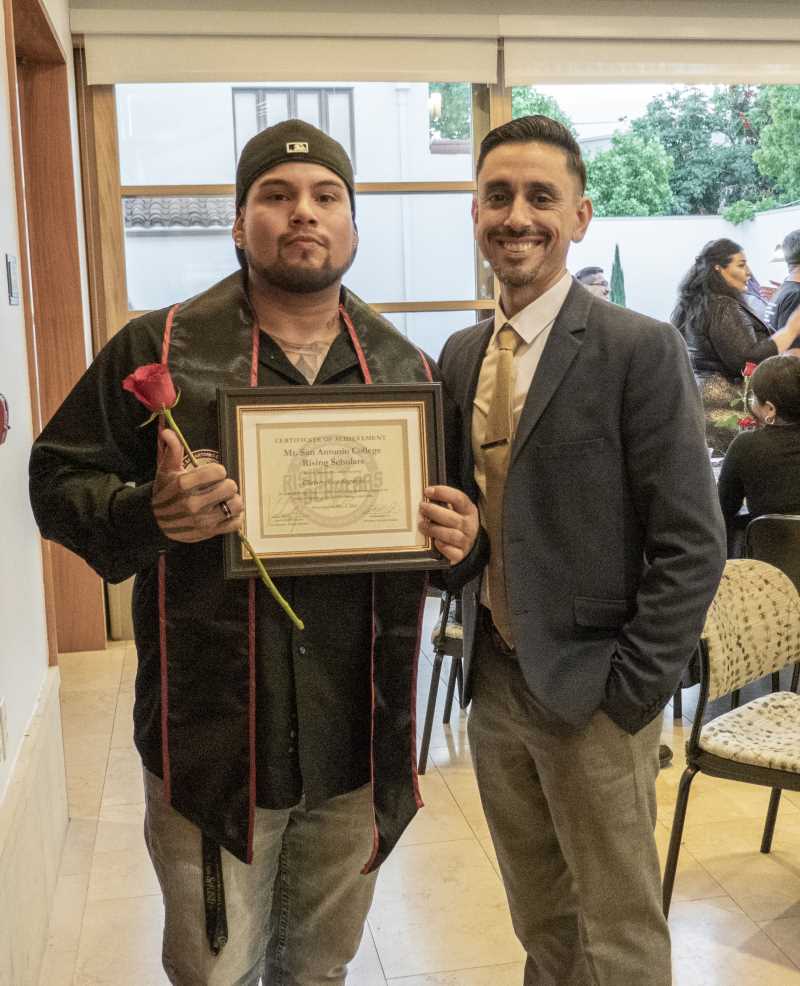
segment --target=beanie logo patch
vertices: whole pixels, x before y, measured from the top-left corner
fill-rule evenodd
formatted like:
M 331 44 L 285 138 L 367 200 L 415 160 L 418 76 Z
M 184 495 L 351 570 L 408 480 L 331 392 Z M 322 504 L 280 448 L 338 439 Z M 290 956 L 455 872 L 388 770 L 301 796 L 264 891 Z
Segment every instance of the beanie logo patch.
M 307 142 L 299 141 L 291 142 L 286 144 L 286 154 L 305 154 L 309 153 L 309 146 Z

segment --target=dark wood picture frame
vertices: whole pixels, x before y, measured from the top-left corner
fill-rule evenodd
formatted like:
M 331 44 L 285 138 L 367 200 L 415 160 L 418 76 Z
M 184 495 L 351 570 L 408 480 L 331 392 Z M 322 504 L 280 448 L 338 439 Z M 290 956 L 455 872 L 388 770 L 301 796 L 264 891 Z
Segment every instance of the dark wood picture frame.
M 418 447 L 421 488 L 445 482 L 443 403 L 440 383 L 410 383 L 336 386 L 284 386 L 249 388 L 219 388 L 218 393 L 218 414 L 222 463 L 239 486 L 245 500 L 251 499 L 244 485 L 259 469 L 255 465 L 242 470 L 241 409 L 263 409 L 266 423 L 270 410 L 299 409 L 312 411 L 315 406 L 320 408 L 320 421 L 316 429 L 336 428 L 335 411 L 340 405 L 345 413 L 360 409 L 413 408 L 419 424 Z M 448 564 L 428 540 L 424 547 L 348 548 L 301 549 L 289 552 L 259 552 L 259 557 L 272 576 L 337 574 L 384 571 L 427 570 L 446 568 Z M 224 537 L 224 568 L 226 578 L 243 578 L 258 575 L 255 563 L 243 550 L 238 535 L 232 534 Z M 306 490 L 292 493 L 300 513 L 308 505 L 302 497 L 315 495 Z M 405 506 L 413 511 L 412 529 L 416 530 L 417 502 Z M 312 535 L 305 533 L 297 538 L 309 540 Z M 284 540 L 295 535 L 280 533 Z M 263 501 L 259 479 L 259 502 Z M 371 493 L 362 493 L 365 503 Z M 318 446 L 310 450 L 315 455 Z

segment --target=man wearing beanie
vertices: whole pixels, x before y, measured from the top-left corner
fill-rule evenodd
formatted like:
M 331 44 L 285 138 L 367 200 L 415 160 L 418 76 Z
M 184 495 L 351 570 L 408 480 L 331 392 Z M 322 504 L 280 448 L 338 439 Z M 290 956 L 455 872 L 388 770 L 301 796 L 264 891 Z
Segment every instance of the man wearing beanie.
M 378 869 L 421 804 L 416 781 L 414 697 L 420 621 L 426 584 L 424 572 L 278 578 L 277 586 L 306 624 L 299 632 L 258 580 L 224 580 L 221 537 L 242 524 L 242 499 L 218 461 L 217 387 L 338 385 L 419 382 L 431 379 L 431 363 L 403 336 L 340 283 L 357 249 L 352 165 L 341 146 L 315 127 L 293 119 L 263 131 L 246 144 L 237 166 L 234 241 L 242 269 L 191 300 L 131 321 L 106 346 L 37 440 L 31 458 L 31 499 L 42 533 L 78 553 L 111 583 L 136 575 L 133 610 L 138 661 L 133 729 L 144 767 L 147 844 L 166 903 L 163 960 L 169 980 L 178 986 L 341 985 L 360 941 Z M 191 448 L 202 451 L 202 465 L 191 469 L 174 432 L 142 427 L 148 412 L 121 384 L 138 366 L 167 363 L 180 394 L 177 418 Z M 451 490 L 452 508 L 434 511 L 431 532 L 457 579 L 484 563 L 475 506 Z

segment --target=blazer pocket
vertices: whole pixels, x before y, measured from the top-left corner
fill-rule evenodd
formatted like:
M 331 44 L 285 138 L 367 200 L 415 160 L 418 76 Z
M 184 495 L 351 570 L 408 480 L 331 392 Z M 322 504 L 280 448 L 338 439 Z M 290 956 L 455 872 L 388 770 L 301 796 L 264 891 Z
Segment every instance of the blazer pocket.
M 538 445 L 534 446 L 534 454 L 536 458 L 551 458 L 582 457 L 587 455 L 600 453 L 604 451 L 605 439 L 601 437 L 598 438 L 574 442 Z
M 624 599 L 607 599 L 579 596 L 574 598 L 574 617 L 577 625 L 587 627 L 609 629 L 617 629 L 622 627 L 633 613 L 633 604 Z

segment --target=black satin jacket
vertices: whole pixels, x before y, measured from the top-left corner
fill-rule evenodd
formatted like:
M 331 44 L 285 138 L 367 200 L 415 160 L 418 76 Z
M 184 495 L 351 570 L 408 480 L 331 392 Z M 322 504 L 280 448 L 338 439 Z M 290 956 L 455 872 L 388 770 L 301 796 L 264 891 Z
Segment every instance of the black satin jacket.
M 166 311 L 157 311 L 130 322 L 105 347 L 36 441 L 31 458 L 30 498 L 42 533 L 79 554 L 104 578 L 115 583 L 135 574 L 133 614 L 139 665 L 134 716 L 135 741 L 147 769 L 168 777 L 172 805 L 238 858 L 248 861 L 257 784 L 262 794 L 267 770 L 257 780 L 258 756 L 251 757 L 254 702 L 248 690 L 248 581 L 223 579 L 221 538 L 185 545 L 164 538 L 149 507 L 156 459 L 156 427 L 139 428 L 148 412 L 132 395 L 122 392 L 121 381 L 139 365 L 160 362 Z M 303 634 L 285 630 L 285 618 L 257 584 L 256 662 L 267 669 L 271 659 L 285 662 L 287 645 L 296 666 L 304 661 L 311 690 L 304 701 L 318 712 L 313 720 L 317 736 L 299 756 L 306 796 L 317 801 L 372 779 L 376 828 L 374 852 L 366 867 L 372 869 L 384 859 L 422 803 L 417 789 L 414 700 L 420 622 L 426 584 L 424 573 L 396 573 L 371 576 L 335 576 L 284 580 L 284 586 L 307 623 Z M 180 306 L 173 323 L 168 363 L 181 396 L 175 415 L 192 449 L 219 450 L 216 388 L 250 385 L 253 316 L 238 272 Z M 414 382 L 428 379 L 425 359 L 408 340 L 345 288 L 342 299 L 373 382 Z M 352 688 L 366 697 L 365 721 L 353 723 L 353 711 L 342 698 L 343 675 L 326 670 L 338 664 L 362 680 Z M 355 347 L 328 383 L 364 382 Z M 277 351 L 261 337 L 258 384 L 281 382 L 269 374 Z M 161 659 L 159 614 L 159 559 L 164 558 L 166 662 Z M 477 550 L 458 569 L 480 568 L 485 560 Z M 343 734 L 325 757 L 325 736 Z M 348 749 L 346 765 L 339 765 L 341 749 Z

